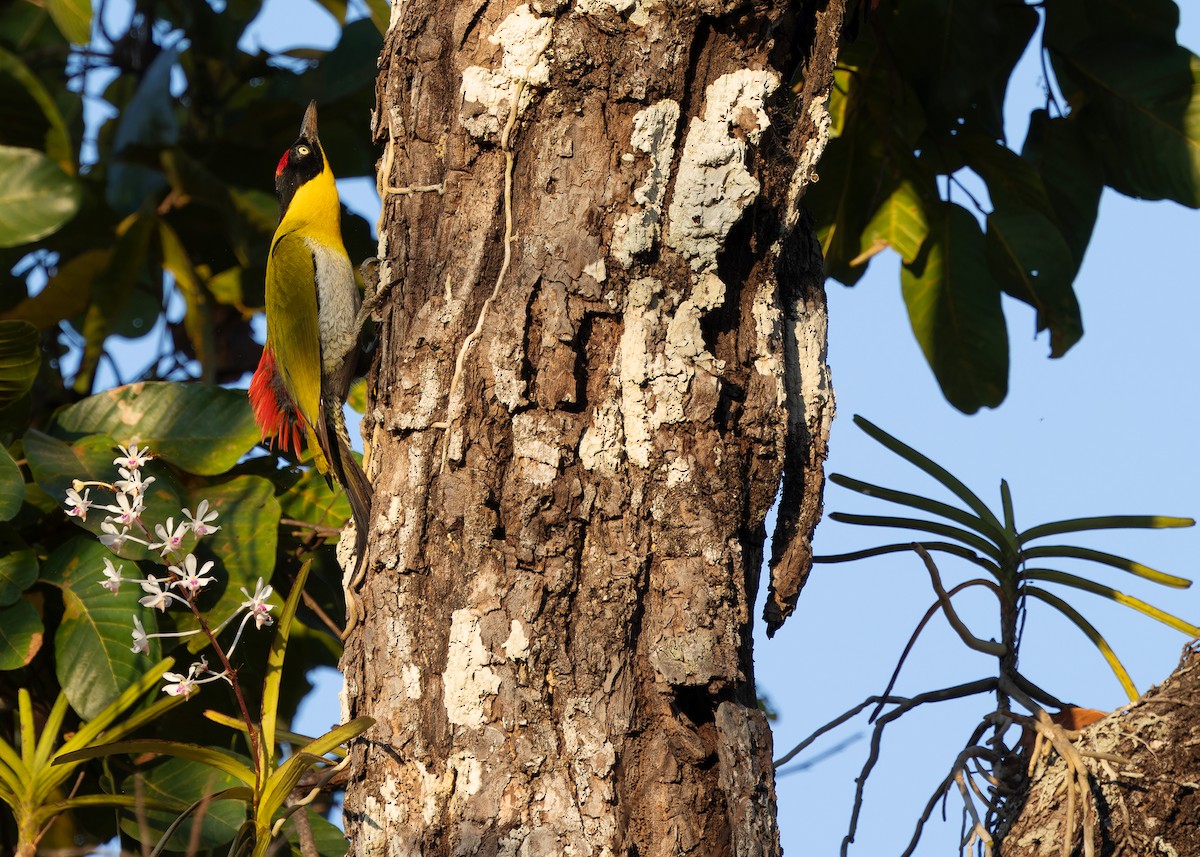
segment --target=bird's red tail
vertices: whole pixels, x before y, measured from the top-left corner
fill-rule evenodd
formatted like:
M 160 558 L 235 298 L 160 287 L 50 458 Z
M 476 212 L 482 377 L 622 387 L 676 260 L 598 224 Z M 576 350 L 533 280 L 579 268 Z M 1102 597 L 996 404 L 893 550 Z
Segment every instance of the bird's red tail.
M 271 349 L 264 347 L 259 364 L 252 378 L 248 392 L 255 419 L 260 428 L 263 441 L 273 437 L 275 446 L 285 452 L 290 451 L 299 454 L 301 446 L 301 439 L 305 430 L 305 421 L 286 390 Z

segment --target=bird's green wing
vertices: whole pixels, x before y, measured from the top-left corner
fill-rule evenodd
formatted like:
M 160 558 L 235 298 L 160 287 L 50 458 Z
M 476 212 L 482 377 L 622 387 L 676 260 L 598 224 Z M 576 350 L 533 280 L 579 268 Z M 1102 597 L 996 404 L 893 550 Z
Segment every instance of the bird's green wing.
M 265 295 L 268 343 L 274 353 L 285 388 L 308 425 L 310 439 L 314 426 L 321 417 L 321 376 L 322 370 L 314 260 L 305 240 L 294 232 L 276 236 L 268 260 Z

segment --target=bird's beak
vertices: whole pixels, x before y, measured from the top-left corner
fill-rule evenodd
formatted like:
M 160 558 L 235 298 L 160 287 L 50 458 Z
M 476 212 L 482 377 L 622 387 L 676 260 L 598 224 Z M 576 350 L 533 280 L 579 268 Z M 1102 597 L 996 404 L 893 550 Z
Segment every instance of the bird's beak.
M 318 139 L 317 120 L 317 107 L 314 99 L 308 106 L 300 130 L 300 136 L 312 140 Z

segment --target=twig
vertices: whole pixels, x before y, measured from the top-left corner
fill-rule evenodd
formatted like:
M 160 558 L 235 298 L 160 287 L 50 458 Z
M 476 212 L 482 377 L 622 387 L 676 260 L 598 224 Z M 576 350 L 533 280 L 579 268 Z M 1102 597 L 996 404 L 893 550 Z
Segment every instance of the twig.
M 940 599 L 929 607 L 910 637 L 900 657 L 882 696 L 887 698 L 894 688 L 903 665 L 914 646 L 920 634 L 924 629 L 926 625 L 942 605 Z M 949 591 L 948 595 L 952 597 L 961 591 L 973 585 L 980 585 L 990 588 L 999 598 L 1000 594 L 1000 588 L 991 581 L 978 578 L 959 584 Z M 880 713 L 885 703 L 880 702 L 869 718 L 867 723 L 873 723 Z

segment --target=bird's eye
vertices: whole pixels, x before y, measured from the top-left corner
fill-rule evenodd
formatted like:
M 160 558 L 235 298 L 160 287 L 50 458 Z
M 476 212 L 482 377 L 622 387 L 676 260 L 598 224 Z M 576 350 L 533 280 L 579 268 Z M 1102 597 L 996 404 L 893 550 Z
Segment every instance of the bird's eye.
M 310 152 L 310 148 L 305 145 L 299 145 L 296 150 L 298 155 L 303 156 L 307 156 Z

